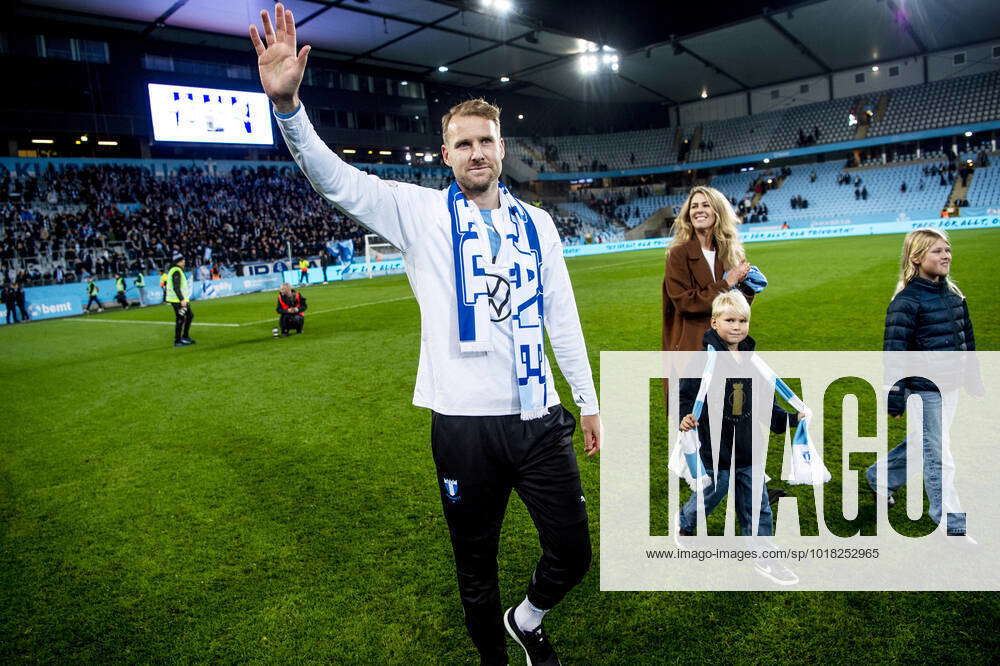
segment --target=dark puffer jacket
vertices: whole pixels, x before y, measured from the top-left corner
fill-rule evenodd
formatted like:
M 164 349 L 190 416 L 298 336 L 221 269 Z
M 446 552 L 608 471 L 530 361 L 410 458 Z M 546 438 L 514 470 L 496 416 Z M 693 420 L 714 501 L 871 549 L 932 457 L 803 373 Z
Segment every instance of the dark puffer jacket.
M 966 301 L 949 289 L 946 281 L 933 282 L 923 278 L 917 277 L 895 296 L 887 310 L 884 337 L 884 351 L 972 351 L 976 349 L 972 324 Z M 889 395 L 889 413 L 894 416 L 904 412 L 906 398 L 905 389 L 912 391 L 937 391 L 935 384 L 924 378 L 911 377 L 894 385 Z

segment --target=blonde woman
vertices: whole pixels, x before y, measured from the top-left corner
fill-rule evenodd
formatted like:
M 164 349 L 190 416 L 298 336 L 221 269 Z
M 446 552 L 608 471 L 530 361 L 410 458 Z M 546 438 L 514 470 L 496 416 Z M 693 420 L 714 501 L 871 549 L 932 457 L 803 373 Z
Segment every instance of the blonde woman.
M 928 228 L 908 232 L 903 243 L 900 275 L 895 295 L 887 310 L 884 338 L 884 351 L 975 351 L 975 339 L 966 299 L 950 277 L 952 254 L 949 238 L 944 231 Z M 961 367 L 951 363 L 945 368 L 935 363 L 935 377 L 950 384 L 941 387 L 923 377 L 909 377 L 895 384 L 889 392 L 888 413 L 896 419 L 905 412 L 907 396 L 914 393 L 922 399 L 923 424 L 915 424 L 915 433 L 908 432 L 908 438 L 918 434 L 922 428 L 924 485 L 928 496 L 930 517 L 939 524 L 944 511 L 947 515 L 947 534 L 955 536 L 965 535 L 965 520 L 953 485 L 954 465 L 948 446 L 947 430 L 955 414 Z M 906 482 L 906 438 L 889 452 L 887 459 L 887 487 L 877 487 L 875 463 L 866 471 L 870 488 L 891 507 L 895 504 L 893 493 Z M 973 381 L 970 386 L 975 391 L 977 382 Z
M 667 253 L 663 292 L 663 326 L 662 349 L 672 351 L 699 351 L 703 349 L 703 335 L 710 329 L 712 304 L 715 297 L 737 286 L 750 303 L 755 291 L 741 283 L 751 268 L 745 258 L 736 227 L 739 221 L 726 197 L 716 189 L 697 185 L 691 190 L 674 223 L 674 237 Z

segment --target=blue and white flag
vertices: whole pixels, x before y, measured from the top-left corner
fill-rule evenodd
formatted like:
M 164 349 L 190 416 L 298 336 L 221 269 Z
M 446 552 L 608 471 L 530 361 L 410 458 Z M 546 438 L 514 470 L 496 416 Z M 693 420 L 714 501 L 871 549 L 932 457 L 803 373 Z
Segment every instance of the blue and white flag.
M 678 442 L 673 449 L 668 466 L 672 472 L 685 480 L 694 492 L 706 488 L 711 483 L 711 479 L 702 462 L 700 455 L 700 441 L 698 435 L 698 427 L 685 431 L 681 431 Z M 714 371 L 717 351 L 709 344 L 707 350 L 707 358 L 692 411 L 695 421 L 699 421 Z
M 757 266 L 751 266 L 742 283 L 746 285 L 755 293 L 760 293 L 767 287 L 768 281 L 766 277 Z M 723 273 L 722 279 L 725 279 L 729 272 L 728 270 Z M 734 290 L 739 287 L 733 287 Z
M 344 264 L 348 264 L 352 263 L 354 255 L 354 242 L 351 240 L 343 240 L 339 241 L 336 241 L 335 246 L 332 250 L 332 252 L 335 256 L 339 256 L 340 262 Z
M 799 412 L 805 414 L 805 418 L 800 419 L 793 437 L 790 475 L 787 481 L 793 485 L 821 485 L 831 480 L 831 474 L 825 466 L 810 436 L 808 427 L 812 417 L 812 412 L 805 404 L 788 386 L 758 355 L 754 354 L 750 361 L 768 382 L 774 382 L 776 392 Z

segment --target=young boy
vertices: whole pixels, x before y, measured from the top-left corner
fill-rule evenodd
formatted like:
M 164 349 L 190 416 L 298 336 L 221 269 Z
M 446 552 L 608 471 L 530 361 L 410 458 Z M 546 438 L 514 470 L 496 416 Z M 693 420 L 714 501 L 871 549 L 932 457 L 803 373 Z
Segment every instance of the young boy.
M 735 467 L 735 507 L 742 535 L 752 535 L 752 481 L 753 393 L 751 376 L 756 375 L 747 358 L 741 362 L 738 352 L 753 352 L 757 343 L 749 335 L 750 305 L 737 289 L 716 296 L 712 305 L 711 329 L 704 333 L 703 342 L 705 349 L 710 345 L 718 352 L 714 373 L 715 377 L 729 376 L 725 383 L 719 458 L 713 466 L 708 400 L 697 422 L 692 412 L 700 381 L 696 379 L 681 379 L 679 401 L 681 414 L 686 414 L 680 424 L 680 430 L 685 432 L 697 426 L 702 461 L 713 481 L 704 491 L 704 510 L 707 517 L 728 493 L 731 467 Z M 801 415 L 790 414 L 774 403 L 770 396 L 762 395 L 758 399 L 758 414 L 767 408 L 766 401 L 771 402 L 770 430 L 780 435 L 790 425 L 795 428 Z M 680 512 L 678 530 L 679 536 L 692 536 L 696 533 L 697 495 L 693 493 Z M 768 491 L 761 474 L 762 483 L 759 515 L 756 536 L 769 536 L 773 535 L 772 514 L 768 499 Z M 757 386 L 766 386 L 764 380 L 758 376 Z M 741 371 L 746 373 L 747 378 L 739 378 Z

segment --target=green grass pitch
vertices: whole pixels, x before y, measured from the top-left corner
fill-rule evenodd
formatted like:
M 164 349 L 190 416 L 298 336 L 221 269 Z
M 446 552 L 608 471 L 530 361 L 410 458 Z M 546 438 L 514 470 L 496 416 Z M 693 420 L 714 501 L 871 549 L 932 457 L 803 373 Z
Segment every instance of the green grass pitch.
M 0 328 L 4 433 L 0 443 L 0 662 L 448 664 L 474 663 L 475 655 L 464 628 L 429 445 L 429 413 L 410 405 L 418 355 L 419 313 L 404 276 L 306 288 L 310 309 L 305 335 L 273 340 L 274 293 L 195 303 L 194 348 L 174 349 L 170 324 L 173 319 L 165 306 Z M 550 616 L 546 626 L 567 664 L 918 662 L 989 663 L 999 652 L 996 593 L 600 593 L 596 568 Z M 755 305 L 751 331 L 762 349 L 880 350 L 884 312 L 894 290 L 901 236 L 748 244 L 749 259 L 764 270 L 772 284 Z M 658 350 L 663 251 L 645 251 L 568 260 L 596 380 L 600 350 Z M 954 274 L 968 296 L 980 350 L 1000 350 L 1000 287 L 993 270 L 1000 230 L 954 232 Z M 539 551 L 527 512 L 513 499 L 500 546 L 503 600 L 519 602 Z M 599 525 L 599 459 L 582 458 L 583 485 L 588 494 L 596 554 Z M 559 374 L 556 385 L 565 401 L 570 391 Z M 511 663 L 523 663 L 519 649 L 510 644 Z M 657 423 L 652 436 L 664 439 L 666 425 Z

